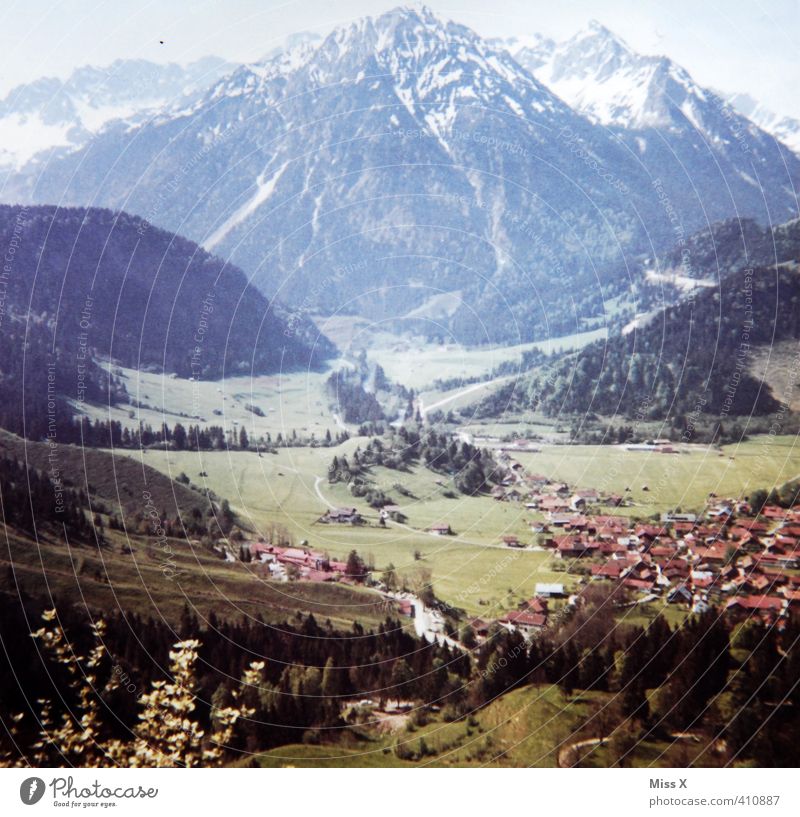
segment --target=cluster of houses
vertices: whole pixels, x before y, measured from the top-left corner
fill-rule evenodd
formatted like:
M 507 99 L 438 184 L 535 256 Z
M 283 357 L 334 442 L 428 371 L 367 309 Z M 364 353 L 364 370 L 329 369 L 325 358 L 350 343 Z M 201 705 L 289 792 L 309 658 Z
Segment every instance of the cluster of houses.
M 277 581 L 286 582 L 293 578 L 316 582 L 349 581 L 346 572 L 346 563 L 332 559 L 307 547 L 284 547 L 259 541 L 242 544 L 240 556 L 243 560 L 263 565 L 269 578 Z
M 589 581 L 606 581 L 620 584 L 632 593 L 637 603 L 661 599 L 698 613 L 716 607 L 737 618 L 757 617 L 769 623 L 779 623 L 793 610 L 800 612 L 800 509 L 790 510 L 767 505 L 757 516 L 746 503 L 731 501 L 709 506 L 703 514 L 664 513 L 659 523 L 634 523 L 622 516 L 551 512 L 545 523 L 531 523 L 531 529 L 541 534 L 538 541 L 558 559 L 569 560 L 568 571 L 585 575 Z M 548 624 L 548 599 L 567 597 L 563 584 L 537 584 L 534 597 L 493 621 L 476 617 L 470 624 L 479 641 L 487 637 L 494 623 L 529 638 Z M 523 546 L 515 536 L 505 536 L 502 541 L 510 547 Z M 576 603 L 578 597 L 572 595 L 568 603 Z
M 596 504 L 618 507 L 625 504 L 624 497 L 617 495 L 602 495 L 597 489 L 573 489 L 566 483 L 553 481 L 542 475 L 526 473 L 522 464 L 506 453 L 501 456 L 501 461 L 508 469 L 509 477 L 492 489 L 492 495 L 496 501 L 523 503 L 527 509 L 550 514 L 568 514 Z
M 640 596 L 640 601 L 663 598 L 669 603 L 686 604 L 693 612 L 701 612 L 713 606 L 722 607 L 731 615 L 758 616 L 770 622 L 785 616 L 791 607 L 800 609 L 800 510 L 788 510 L 775 506 L 766 506 L 755 516 L 747 503 L 731 501 L 709 506 L 703 514 L 663 514 L 659 523 L 632 524 L 624 517 L 575 514 L 565 521 L 555 514 L 540 541 L 559 559 L 569 560 L 571 571 L 586 573 L 583 560 L 588 560 L 590 579 L 617 582 Z
M 658 522 L 636 522 L 621 515 L 594 513 L 599 506 L 626 506 L 623 496 L 605 496 L 595 489 L 576 489 L 538 474 L 528 474 L 506 445 L 502 447 L 500 456 L 510 476 L 492 490 L 497 501 L 519 502 L 538 514 L 539 520 L 530 522 L 531 533 L 536 535 L 537 546 L 551 551 L 556 559 L 567 562 L 566 571 L 583 576 L 579 582 L 602 581 L 617 583 L 632 593 L 636 604 L 660 599 L 698 613 L 714 607 L 738 617 L 756 616 L 768 622 L 780 622 L 794 609 L 800 611 L 800 510 L 767 505 L 756 512 L 744 501 L 711 499 L 702 514 L 664 513 Z M 276 580 L 349 581 L 346 564 L 306 547 L 283 547 L 262 542 L 243 543 L 240 558 L 263 564 L 268 576 Z M 537 584 L 534 597 L 494 621 L 475 618 L 470 626 L 480 641 L 494 625 L 531 637 L 548 623 L 548 599 L 566 597 L 563 584 Z M 356 508 L 330 508 L 318 521 L 325 524 L 358 525 L 365 522 Z M 399 614 L 415 617 L 414 602 L 409 598 L 396 598 Z M 449 524 L 442 521 L 427 528 L 428 533 L 443 536 L 455 535 Z M 528 547 L 515 535 L 503 535 L 501 543 L 509 547 Z M 666 454 L 675 452 L 664 440 L 647 444 Z M 401 511 L 396 505 L 381 509 L 381 521 Z
M 507 612 L 500 616 L 496 621 L 482 618 L 476 618 L 471 621 L 470 625 L 479 642 L 488 637 L 492 625 L 496 624 L 512 632 L 518 632 L 528 639 L 538 631 L 547 626 L 550 612 L 548 608 L 548 600 L 556 598 L 564 598 L 566 594 L 563 584 L 551 583 L 540 583 L 536 585 L 534 596 L 520 604 L 518 609 Z

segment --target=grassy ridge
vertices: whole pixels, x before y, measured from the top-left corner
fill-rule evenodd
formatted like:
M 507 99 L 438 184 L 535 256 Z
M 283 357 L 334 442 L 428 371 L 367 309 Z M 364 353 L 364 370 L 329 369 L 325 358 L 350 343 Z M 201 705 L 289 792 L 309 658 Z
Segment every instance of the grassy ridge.
M 165 556 L 162 543 L 148 537 L 126 537 L 121 532 L 107 532 L 107 546 L 68 545 L 53 532 L 40 536 L 38 543 L 6 528 L 0 558 L 3 591 L 16 594 L 17 587 L 33 595 L 43 594 L 97 611 L 116 610 L 161 618 L 173 624 L 177 623 L 186 604 L 205 620 L 212 611 L 221 619 L 236 620 L 261 615 L 265 620 L 277 623 L 291 618 L 298 613 L 313 613 L 321 622 L 329 618 L 336 626 L 349 627 L 356 620 L 370 627 L 384 620 L 388 611 L 381 598 L 369 591 L 340 585 L 281 584 L 265 580 L 262 573 L 251 565 L 224 562 L 207 550 L 180 539 L 167 540 L 175 573 L 164 570 Z
M 144 463 L 137 463 L 132 459 L 112 456 L 106 451 L 60 444 L 54 449 L 51 460 L 51 449 L 47 444 L 27 441 L 5 431 L 0 431 L 0 453 L 27 463 L 28 467 L 48 473 L 53 466 L 60 470 L 65 483 L 85 492 L 90 496 L 101 500 L 114 511 L 128 515 L 144 509 L 145 503 L 144 492 L 149 492 L 155 505 L 169 517 L 190 513 L 195 507 L 205 512 L 209 507 L 209 499 L 200 493 L 174 481 L 166 475 Z
M 362 739 L 355 746 L 331 743 L 319 745 L 292 744 L 255 756 L 251 761 L 263 767 L 480 767 L 556 767 L 559 748 L 580 737 L 579 731 L 591 708 L 608 698 L 602 693 L 586 693 L 567 701 L 557 687 L 545 686 L 540 688 L 528 687 L 512 691 L 500 697 L 466 720 L 447 723 L 437 717 L 427 725 L 391 734 L 362 732 Z M 405 755 L 419 751 L 421 740 L 428 751 L 416 760 L 405 759 Z
M 131 516 L 145 510 L 144 491 L 149 492 L 162 518 L 188 514 L 195 508 L 205 514 L 211 505 L 207 496 L 174 481 L 166 474 L 133 457 L 114 456 L 106 451 L 58 445 L 54 460 L 66 481 L 88 493 L 94 509 L 100 503 L 126 521 L 127 532 L 103 528 L 103 543 L 68 541 L 63 530 L 39 526 L 36 539 L 4 525 L 0 563 L 2 591 L 16 593 L 18 588 L 36 595 L 43 594 L 100 611 L 117 609 L 177 621 L 186 603 L 205 618 L 213 610 L 219 618 L 262 615 L 268 621 L 283 621 L 301 611 L 348 628 L 355 620 L 370 625 L 380 623 L 388 612 L 381 598 L 371 591 L 338 585 L 281 584 L 265 580 L 261 569 L 239 562 L 227 563 L 194 538 L 159 538 L 135 532 Z M 0 451 L 45 472 L 49 472 L 48 445 L 29 442 L 4 432 L 0 434 Z

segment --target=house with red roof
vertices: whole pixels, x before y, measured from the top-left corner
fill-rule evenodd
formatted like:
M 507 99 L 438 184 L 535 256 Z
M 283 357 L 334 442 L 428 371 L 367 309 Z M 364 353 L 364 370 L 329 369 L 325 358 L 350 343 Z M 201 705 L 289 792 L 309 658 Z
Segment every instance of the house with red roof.
M 599 579 L 616 580 L 620 578 L 625 568 L 625 563 L 620 560 L 615 560 L 611 559 L 601 565 L 596 564 L 591 566 L 591 574 L 593 578 Z
M 623 587 L 624 586 L 642 593 L 652 593 L 655 589 L 655 583 L 653 579 L 642 579 L 631 576 L 628 576 L 622 580 Z
M 779 506 L 771 505 L 766 505 L 761 509 L 760 515 L 767 519 L 771 519 L 773 520 L 778 519 L 782 520 L 787 516 L 787 511 Z
M 542 498 L 539 502 L 539 507 L 543 512 L 552 513 L 567 513 L 570 509 L 569 503 L 564 498 L 550 495 Z
M 800 554 L 796 551 L 792 551 L 787 553 L 779 552 L 764 552 L 754 555 L 753 559 L 754 563 L 761 567 L 769 566 L 790 569 L 795 569 L 800 567 Z
M 570 559 L 579 558 L 589 555 L 590 551 L 590 542 L 581 535 L 568 535 L 566 536 L 555 537 L 556 547 L 556 557 L 562 559 Z
M 750 595 L 742 596 L 739 595 L 729 600 L 726 605 L 726 612 L 741 616 L 745 615 L 762 614 L 766 614 L 774 617 L 782 614 L 788 602 L 784 599 L 776 596 L 763 596 Z
M 547 599 L 538 596 L 534 596 L 520 604 L 520 609 L 528 610 L 529 612 L 547 615 L 548 611 L 548 604 Z
M 499 623 L 511 631 L 511 632 L 518 631 L 526 637 L 532 635 L 536 631 L 546 626 L 547 622 L 547 615 L 540 613 L 535 613 L 524 610 L 522 611 L 519 610 L 506 613 L 499 619 Z

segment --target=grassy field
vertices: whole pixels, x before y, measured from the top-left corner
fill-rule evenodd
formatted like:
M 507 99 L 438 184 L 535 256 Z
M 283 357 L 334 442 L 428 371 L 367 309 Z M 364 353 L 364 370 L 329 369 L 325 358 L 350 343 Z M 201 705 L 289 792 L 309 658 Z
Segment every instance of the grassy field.
M 423 467 L 404 473 L 376 467 L 371 475 L 377 485 L 401 505 L 407 517 L 406 526 L 378 527 L 377 512 L 360 499 L 354 499 L 344 484 L 329 485 L 323 476 L 333 455 L 351 454 L 359 441 L 354 438 L 338 448 L 286 448 L 273 455 L 248 452 L 126 452 L 127 457 L 142 457 L 147 464 L 173 477 L 184 471 L 192 481 L 228 498 L 245 526 L 266 539 L 276 524 L 290 531 L 296 543 L 305 540 L 310 546 L 342 559 L 354 548 L 380 571 L 391 562 L 399 572 L 414 577 L 430 569 L 436 591 L 442 599 L 473 614 L 495 614 L 531 595 L 537 582 L 571 581 L 565 573 L 552 571 L 549 553 L 505 548 L 499 542 L 503 534 L 517 534 L 524 543 L 533 540 L 525 520 L 531 517 L 523 507 L 495 501 L 487 497 L 445 497 L 444 492 L 453 486 Z M 329 506 L 358 506 L 369 523 L 361 527 L 325 525 L 317 521 Z M 458 535 L 438 538 L 425 532 L 427 527 L 438 521 L 447 521 Z M 400 482 L 414 497 L 402 497 L 392 486 Z
M 500 364 L 508 362 L 520 362 L 524 352 L 535 349 L 548 353 L 574 350 L 605 336 L 605 330 L 599 329 L 560 338 L 505 347 L 468 348 L 457 344 L 432 344 L 419 340 L 399 341 L 395 338 L 390 346 L 369 346 L 369 353 L 384 369 L 390 378 L 415 389 L 424 389 L 440 378 L 460 378 L 485 377 Z
M 266 539 L 276 524 L 286 529 L 296 542 L 307 541 L 309 545 L 341 559 L 354 548 L 379 571 L 390 564 L 413 579 L 430 570 L 436 593 L 445 601 L 472 614 L 492 615 L 531 595 L 537 582 L 562 582 L 573 588 L 576 579 L 565 574 L 547 552 L 504 548 L 500 543 L 501 535 L 516 534 L 523 542 L 534 544 L 527 522 L 538 517 L 517 503 L 499 503 L 490 498 L 458 496 L 448 480 L 418 466 L 405 473 L 377 467 L 371 472 L 372 481 L 400 505 L 408 520 L 404 526 L 378 527 L 377 512 L 352 495 L 344 484 L 328 485 L 326 468 L 334 455 L 351 454 L 360 441 L 355 437 L 338 448 L 286 448 L 273 455 L 250 452 L 128 452 L 130 457 L 141 457 L 150 466 L 174 477 L 184 471 L 192 481 L 228 498 L 245 526 Z M 697 446 L 687 453 L 673 455 L 626 451 L 616 447 L 544 446 L 542 452 L 517 455 L 529 470 L 580 486 L 628 495 L 636 504 L 622 512 L 642 518 L 677 507 L 699 510 L 711 490 L 721 496 L 745 496 L 752 488 L 779 484 L 800 472 L 800 450 L 791 438 L 776 437 L 750 441 L 724 450 L 722 456 L 715 450 Z M 360 527 L 324 525 L 317 521 L 329 505 L 358 507 L 369 523 Z M 449 523 L 457 535 L 435 538 L 424 530 L 440 520 Z M 395 489 L 398 484 L 412 495 L 406 498 Z
M 354 353 L 365 348 L 370 359 L 383 367 L 390 380 L 418 391 L 425 409 L 458 410 L 473 405 L 509 381 L 508 376 L 477 384 L 467 383 L 445 390 L 433 388 L 434 381 L 441 378 L 454 379 L 487 378 L 499 364 L 521 361 L 524 352 L 534 349 L 550 352 L 575 350 L 605 335 L 604 328 L 558 338 L 506 347 L 465 347 L 458 344 L 434 344 L 419 336 L 390 334 L 362 318 L 335 316 L 318 319 L 318 326 L 341 348 L 343 356 L 331 362 L 327 371 L 286 372 L 269 375 L 228 377 L 218 381 L 196 381 L 165 373 L 148 372 L 107 364 L 108 368 L 127 390 L 132 403 L 114 406 L 85 404 L 75 405 L 76 410 L 95 420 L 120 422 L 124 427 L 135 428 L 144 423 L 158 429 L 163 422 L 172 427 L 176 423 L 221 426 L 236 434 L 243 426 L 253 439 L 263 435 L 291 434 L 294 430 L 302 437 L 314 435 L 319 439 L 344 427 L 326 391 L 326 382 L 332 370 L 351 365 Z M 255 413 L 245 406 L 255 407 L 260 413 Z
M 576 350 L 593 341 L 606 336 L 606 330 L 602 328 L 561 337 L 510 346 L 465 347 L 457 343 L 433 343 L 420 336 L 390 334 L 364 318 L 336 315 L 338 316 L 316 318 L 317 327 L 332 340 L 345 353 L 365 349 L 369 357 L 381 365 L 390 379 L 416 390 L 427 390 L 436 379 L 484 377 L 502 363 L 520 361 L 524 352 L 537 349 L 547 353 Z
M 754 489 L 778 486 L 800 474 L 800 446 L 794 436 L 773 437 L 763 436 L 737 444 L 723 447 L 722 451 L 706 446 L 691 446 L 687 453 L 676 454 L 636 451 L 632 452 L 616 446 L 543 446 L 541 453 L 522 453 L 516 456 L 532 473 L 539 473 L 582 487 L 590 487 L 626 496 L 635 502 L 635 508 L 623 509 L 627 513 L 644 516 L 680 507 L 686 510 L 701 509 L 711 491 L 721 497 L 745 497 Z
M 282 621 L 303 610 L 348 628 L 356 619 L 370 625 L 384 620 L 387 611 L 381 599 L 373 592 L 344 586 L 296 584 L 290 586 L 267 581 L 251 566 L 241 562 L 227 563 L 192 537 L 163 540 L 136 531 L 136 515 L 145 513 L 145 496 L 150 496 L 160 518 L 187 517 L 193 509 L 205 516 L 212 504 L 207 496 L 169 479 L 170 472 L 151 468 L 146 455 L 141 459 L 111 455 L 106 451 L 63 445 L 56 447 L 54 461 L 65 477 L 65 482 L 87 492 L 95 510 L 101 507 L 126 522 L 127 533 L 104 528 L 106 544 L 100 547 L 94 542 L 66 541 L 63 531 L 39 526 L 38 541 L 9 527 L 3 528 L 4 546 L 0 551 L 1 589 L 15 593 L 15 583 L 33 595 L 44 595 L 102 610 L 118 609 L 177 621 L 186 602 L 205 617 L 212 609 L 221 617 L 237 618 L 243 615 L 263 615 L 268 621 Z M 2 431 L 0 435 L 0 452 L 47 472 L 49 446 L 24 440 Z M 13 579 L 5 568 L 13 568 Z
M 583 768 L 606 768 L 617 766 L 636 768 L 686 768 L 695 764 L 699 767 L 714 766 L 715 754 L 706 741 L 689 738 L 683 739 L 673 738 L 662 740 L 651 739 L 638 741 L 634 749 L 622 759 L 615 755 L 613 739 L 605 744 L 588 747 L 581 751 L 577 765 Z M 742 767 L 743 763 L 734 763 L 733 767 Z
M 218 381 L 194 381 L 167 375 L 114 366 L 112 371 L 124 384 L 135 405 L 115 406 L 94 406 L 82 404 L 79 408 L 93 419 L 118 421 L 129 428 L 138 427 L 140 422 L 158 428 L 164 422 L 171 427 L 176 423 L 224 426 L 237 432 L 242 425 L 251 436 L 289 434 L 294 430 L 304 436 L 323 437 L 328 429 L 334 434 L 339 427 L 329 407 L 329 399 L 325 392 L 325 382 L 330 372 L 293 372 L 259 376 L 237 376 Z M 264 416 L 259 416 L 244 407 L 249 404 L 260 409 Z

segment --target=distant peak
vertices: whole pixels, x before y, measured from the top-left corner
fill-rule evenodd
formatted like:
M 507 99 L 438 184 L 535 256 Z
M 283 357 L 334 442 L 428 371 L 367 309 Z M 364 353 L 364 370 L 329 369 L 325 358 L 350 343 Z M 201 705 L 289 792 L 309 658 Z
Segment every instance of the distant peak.
M 614 37 L 613 33 L 605 26 L 595 19 L 591 19 L 587 25 L 587 29 L 593 32 L 603 34 L 607 36 Z
M 440 20 L 430 7 L 425 4 L 421 3 L 419 4 L 403 5 L 395 7 L 381 16 L 402 15 L 400 16 L 416 17 L 428 21 L 435 21 Z
M 418 6 L 398 6 L 374 18 L 374 24 L 379 28 L 386 26 L 393 26 L 403 22 L 421 23 L 427 26 L 446 27 L 446 21 L 435 13 L 427 5 L 420 5 Z
M 606 46 L 611 47 L 629 54 L 635 53 L 622 38 L 602 24 L 598 21 L 593 19 L 573 39 L 573 41 L 578 41 L 590 39 L 601 42 Z

